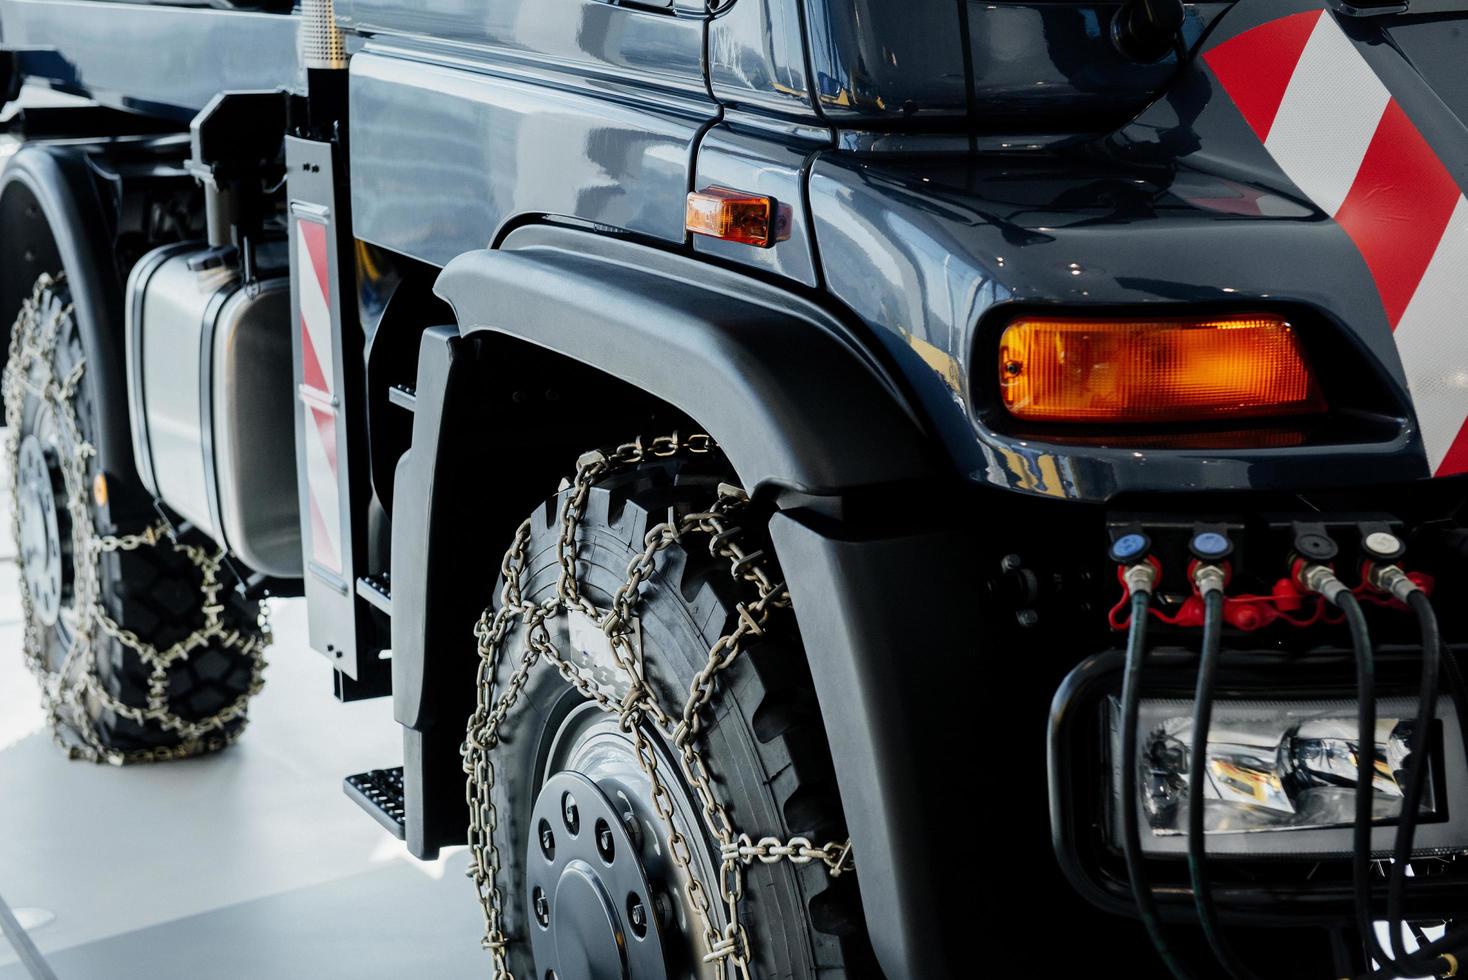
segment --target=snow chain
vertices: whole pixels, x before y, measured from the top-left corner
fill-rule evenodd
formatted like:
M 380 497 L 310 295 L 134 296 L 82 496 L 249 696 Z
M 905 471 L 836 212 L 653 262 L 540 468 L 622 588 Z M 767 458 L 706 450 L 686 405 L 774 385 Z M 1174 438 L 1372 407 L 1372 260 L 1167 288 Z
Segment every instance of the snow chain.
M 555 665 L 565 680 L 608 713 L 619 716 L 621 729 L 634 739 L 639 764 L 650 780 L 654 806 L 670 834 L 670 852 L 702 929 L 706 963 L 721 961 L 739 977 L 749 978 L 750 946 L 737 912 L 743 892 L 743 867 L 755 862 L 824 863 L 833 877 L 851 869 L 851 840 L 817 847 L 805 839 L 752 838 L 735 830 L 727 812 L 713 792 L 711 775 L 697 743 L 703 727 L 702 710 L 714 695 L 714 679 L 737 658 L 747 637 L 760 636 L 773 609 L 789 607 L 788 589 L 770 578 L 762 551 L 747 552 L 739 543 L 740 527 L 730 522 L 749 502 L 744 490 L 723 484 L 708 511 L 686 514 L 652 528 L 607 611 L 599 610 L 580 593 L 575 566 L 576 536 L 593 484 L 602 477 L 650 459 L 713 453 L 718 447 L 708 435 L 698 434 L 682 439 L 676 434 L 655 439 L 646 448 L 640 439 L 609 452 L 593 451 L 578 460 L 574 482 L 561 507 L 557 554 L 561 570 L 555 594 L 538 604 L 525 601 L 521 582 L 527 563 L 531 521 L 522 522 L 501 564 L 503 582 L 497 607 L 486 608 L 476 627 L 479 659 L 476 707 L 469 720 L 463 751 L 473 877 L 486 920 L 482 944 L 493 956 L 496 980 L 513 980 L 502 924 L 499 851 L 494 836 L 498 819 L 491 795 L 496 773 L 490 754 L 497 744 L 499 729 L 541 657 Z M 713 644 L 679 714 L 669 715 L 646 682 L 640 648 L 632 638 L 633 611 L 640 598 L 640 586 L 654 575 L 658 554 L 687 535 L 705 535 L 710 555 L 728 561 L 735 581 L 752 584 L 757 598 L 737 604 L 737 626 Z M 709 889 L 694 873 L 692 846 L 673 824 L 673 799 L 664 784 L 648 729 L 655 728 L 675 748 L 681 773 L 698 798 L 706 829 L 718 844 L 721 860 L 719 885 L 727 922 L 721 930 L 715 924 Z M 610 642 L 615 661 L 630 680 L 630 690 L 620 701 L 610 697 L 556 649 L 545 626 L 556 616 L 581 611 L 599 625 Z M 495 691 L 494 680 L 506 638 L 517 623 L 527 632 L 527 651 L 501 691 Z
M 56 307 L 60 302 L 50 291 L 64 282 L 64 276 L 42 276 L 22 308 L 12 331 L 8 361 L 1 385 L 7 430 L 5 446 L 13 502 L 18 490 L 18 457 L 26 396 L 34 395 L 52 410 L 57 426 L 73 451 L 60 454 L 66 508 L 72 527 L 75 620 L 72 642 L 59 669 L 52 671 L 46 661 L 46 628 L 38 622 L 23 573 L 20 577 L 26 664 L 39 682 L 46 713 L 56 741 L 73 758 L 119 765 L 135 762 L 175 760 L 223 748 L 240 736 L 249 699 L 263 687 L 264 649 L 271 642 L 266 610 L 261 603 L 258 633 L 244 633 L 225 624 L 220 575 L 224 555 L 173 539 L 163 523 L 128 536 L 98 535 L 94 523 L 87 461 L 97 452 L 84 438 L 73 402 L 84 373 L 85 361 L 80 359 L 65 378 L 57 376 L 54 357 L 62 326 L 71 324 L 73 306 Z M 201 573 L 203 623 L 192 634 L 161 651 L 111 619 L 101 602 L 99 565 L 103 553 L 166 546 L 184 554 Z M 206 645 L 236 650 L 252 659 L 250 687 L 234 701 L 204 719 L 184 719 L 171 710 L 168 703 L 170 668 Z M 98 657 L 106 648 L 105 638 L 112 638 L 135 653 L 150 671 L 146 707 L 126 704 L 107 690 L 98 673 Z M 138 723 L 177 733 L 178 744 L 143 750 L 119 751 L 106 746 L 92 718 L 98 708 Z M 12 534 L 20 541 L 19 506 L 12 506 Z M 24 552 L 17 547 L 17 568 L 24 572 Z M 236 720 L 243 722 L 232 731 L 224 729 Z

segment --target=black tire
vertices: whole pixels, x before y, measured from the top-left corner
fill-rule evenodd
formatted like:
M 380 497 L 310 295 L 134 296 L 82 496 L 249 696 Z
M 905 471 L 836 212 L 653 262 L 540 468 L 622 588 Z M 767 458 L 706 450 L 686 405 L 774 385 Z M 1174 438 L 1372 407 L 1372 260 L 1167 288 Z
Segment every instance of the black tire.
M 702 746 L 717 790 L 737 829 L 755 838 L 805 836 L 817 845 L 846 837 L 829 751 L 793 615 L 779 611 L 771 629 L 719 676 Z M 747 868 L 740 917 L 751 942 L 753 976 L 810 980 L 875 975 L 862 924 L 854 874 L 832 878 L 823 864 L 755 864 Z M 554 739 L 589 703 L 544 660 L 534 666 L 519 702 L 504 723 L 494 761 L 505 920 L 515 975 L 541 978 L 556 964 L 532 963 L 526 868 L 532 806 L 546 777 Z M 659 556 L 657 573 L 643 587 L 638 611 L 647 676 L 661 703 L 676 715 L 686 700 L 694 673 L 704 666 L 712 643 L 732 628 L 736 601 L 753 597 L 731 580 L 727 562 L 718 562 L 690 538 L 690 551 L 675 543 Z M 605 610 L 650 528 L 668 519 L 670 507 L 685 511 L 708 507 L 719 483 L 716 474 L 699 476 L 666 464 L 615 474 L 592 490 L 576 541 L 581 593 Z M 523 596 L 536 603 L 554 594 L 559 570 L 556 553 L 562 495 L 551 499 L 533 515 Z M 500 692 L 526 648 L 523 629 L 508 638 L 495 681 Z M 571 651 L 565 615 L 547 624 L 558 650 Z M 717 853 L 706 833 L 689 837 L 702 841 L 717 869 Z M 689 976 L 689 965 L 670 965 L 668 976 Z M 665 766 L 664 778 L 679 780 L 675 766 Z
M 101 424 L 95 389 L 87 380 L 82 341 L 64 276 L 42 276 L 14 325 L 6 376 L 6 454 L 17 497 L 12 528 L 16 538 L 28 660 L 41 683 L 56 738 L 75 756 L 114 763 L 179 758 L 219 749 L 231 743 L 245 727 L 244 705 L 260 685 L 267 632 L 260 603 L 240 600 L 222 576 L 213 620 L 208 618 L 205 570 L 198 557 L 216 551 L 208 540 L 174 542 L 166 537 L 128 550 L 102 552 L 95 560 L 95 586 L 88 585 L 87 552 L 96 536 L 135 535 L 158 521 L 142 503 L 148 499 L 133 474 L 101 473 L 93 445 Z M 36 446 L 51 482 L 61 562 L 59 610 L 49 577 L 34 570 L 41 555 L 34 485 L 40 479 Z M 207 635 L 161 673 L 156 694 L 149 690 L 155 671 L 137 649 L 117 636 L 126 633 L 146 649 L 167 650 L 203 629 Z M 82 461 L 78 467 L 59 464 L 67 456 Z

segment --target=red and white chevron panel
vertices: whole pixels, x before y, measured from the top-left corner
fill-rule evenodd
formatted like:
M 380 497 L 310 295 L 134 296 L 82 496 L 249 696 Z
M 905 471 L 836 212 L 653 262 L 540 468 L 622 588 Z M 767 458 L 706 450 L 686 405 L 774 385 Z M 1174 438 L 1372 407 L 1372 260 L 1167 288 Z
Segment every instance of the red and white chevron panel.
M 335 380 L 333 372 L 331 302 L 328 257 L 327 229 L 323 224 L 307 219 L 297 219 L 297 282 L 303 367 L 304 435 L 312 559 L 321 566 L 339 575 L 343 572 L 336 427 L 335 400 Z
M 1368 266 L 1395 336 L 1432 471 L 1440 476 L 1468 471 L 1468 201 L 1443 163 L 1332 16 L 1322 10 L 1294 14 L 1258 26 L 1212 48 L 1203 57 L 1243 116 L 1290 179 L 1349 235 Z

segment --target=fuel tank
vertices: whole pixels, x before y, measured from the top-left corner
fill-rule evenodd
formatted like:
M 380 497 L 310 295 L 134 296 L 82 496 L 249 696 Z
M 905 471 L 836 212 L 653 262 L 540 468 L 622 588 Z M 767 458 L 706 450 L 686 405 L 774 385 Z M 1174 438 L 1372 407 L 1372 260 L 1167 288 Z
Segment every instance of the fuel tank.
M 143 484 L 164 504 L 225 547 L 253 571 L 276 577 L 299 577 L 303 568 L 295 471 L 289 278 L 281 275 L 246 281 L 232 256 L 197 242 L 163 246 L 145 255 L 134 268 L 127 287 L 126 345 L 130 415 L 135 456 Z
M 1468 48 L 1468 14 L 1359 18 L 1335 14 L 1320 0 L 1242 0 L 1220 16 L 1182 64 L 1173 61 L 1162 95 L 1104 137 L 974 132 L 975 150 L 927 156 L 826 151 L 814 165 L 809 187 L 814 231 L 826 286 L 870 327 L 915 391 L 960 465 L 975 479 L 1030 493 L 1102 501 L 1133 491 L 1295 490 L 1451 477 L 1468 469 L 1468 220 L 1468 142 L 1461 65 Z M 1329 417 L 1311 425 L 1157 436 L 1091 427 L 1022 426 L 996 403 L 998 334 L 1017 313 L 1037 309 L 1098 316 L 1256 310 L 1282 313 L 1295 325 L 1333 406 Z

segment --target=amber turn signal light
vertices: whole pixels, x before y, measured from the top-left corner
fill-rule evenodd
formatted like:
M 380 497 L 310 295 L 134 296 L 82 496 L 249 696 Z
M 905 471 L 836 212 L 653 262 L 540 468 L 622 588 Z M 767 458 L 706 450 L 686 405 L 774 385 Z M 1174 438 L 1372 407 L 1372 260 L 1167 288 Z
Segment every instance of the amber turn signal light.
M 1018 419 L 1037 422 L 1072 422 L 1161 423 L 1298 415 L 1322 412 L 1327 407 L 1311 373 L 1296 332 L 1285 319 L 1268 313 L 1207 318 L 1107 319 L 1025 317 L 1012 322 L 1002 334 L 999 351 L 999 385 L 1005 407 Z
M 702 191 L 688 193 L 687 197 L 685 227 L 692 233 L 760 247 L 770 246 L 775 239 L 775 208 L 773 199 L 712 186 Z

